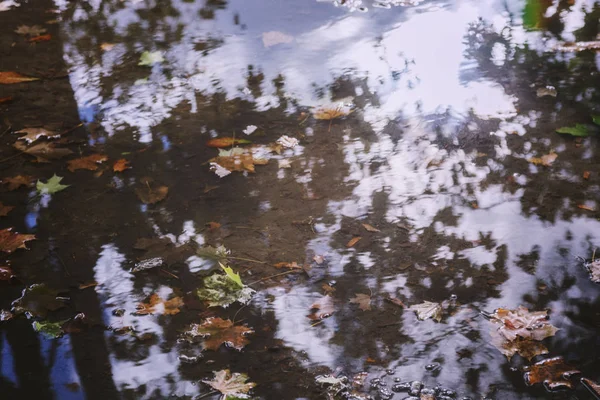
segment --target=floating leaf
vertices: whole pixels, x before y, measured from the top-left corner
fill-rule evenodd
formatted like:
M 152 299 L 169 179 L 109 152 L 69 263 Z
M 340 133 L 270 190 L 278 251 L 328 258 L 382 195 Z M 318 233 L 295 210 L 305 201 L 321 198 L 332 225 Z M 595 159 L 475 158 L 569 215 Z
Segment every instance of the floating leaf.
M 30 38 L 30 39 L 27 40 L 32 43 L 42 42 L 51 40 L 51 35 L 49 34 L 44 34 L 46 35 L 41 35 Z
M 589 263 L 586 263 L 585 266 L 588 271 L 590 275 L 591 280 L 596 283 L 600 283 L 600 259 L 596 259 Z
M 61 136 L 60 134 L 43 128 L 26 128 L 16 132 L 16 133 L 25 134 L 25 135 L 18 138 L 20 140 L 25 140 L 28 144 L 32 143 L 41 138 L 44 137 L 51 139 L 53 138 L 57 138 Z
M 248 151 L 243 154 L 236 154 L 229 156 L 218 156 L 208 161 L 211 163 L 213 163 L 226 170 L 231 172 L 236 171 L 241 172 L 245 171 L 253 173 L 255 172 L 255 165 L 264 165 L 268 163 L 268 160 L 258 158 L 254 158 L 253 154 Z
M 540 361 L 531 366 L 524 367 L 524 378 L 527 385 L 533 385 L 539 383 L 543 383 L 546 388 L 550 390 L 569 389 L 573 389 L 573 385 L 571 381 L 572 376 L 581 373 L 573 367 L 565 363 L 562 357 L 555 357 Z
M 224 320 L 220 318 L 209 318 L 201 324 L 192 324 L 189 330 L 185 332 L 185 335 L 192 338 L 201 337 L 204 339 L 204 349 L 217 351 L 222 344 L 240 350 L 250 342 L 245 336 L 255 332 L 246 326 L 235 326 L 231 320 Z
M 1 201 L 0 203 L 0 217 L 5 216 L 13 209 L 16 208 L 13 206 L 5 206 Z
M 139 303 L 136 307 L 135 315 L 148 315 L 155 314 L 174 315 L 179 313 L 181 308 L 184 304 L 184 303 L 181 297 L 174 297 L 168 300 L 162 300 L 158 294 L 152 294 L 146 302 Z
M 282 32 L 276 31 L 270 31 L 262 33 L 262 38 L 263 44 L 266 48 L 280 44 L 290 43 L 294 40 L 293 36 L 288 35 Z
M 169 266 L 179 262 L 184 262 L 187 258 L 193 254 L 193 247 L 189 244 L 178 245 L 174 243 L 168 238 L 139 238 L 133 247 L 138 250 L 145 250 L 146 252 L 144 256 L 147 260 L 149 259 L 160 258 L 160 262 L 158 266 L 165 264 Z M 133 272 L 137 272 L 135 268 Z
M 255 291 L 248 287 L 241 287 L 226 275 L 220 274 L 214 274 L 204 278 L 204 287 L 197 290 L 197 294 L 200 299 L 208 302 L 209 307 L 221 306 L 225 307 L 237 301 L 242 304 L 248 303 Z
M 346 245 L 347 248 L 349 248 L 354 246 L 363 238 L 359 236 L 355 236 L 357 237 L 353 237 Z
M 244 286 L 239 275 L 239 273 L 235 273 L 232 269 L 231 267 L 228 267 L 219 262 L 220 267 L 223 269 L 229 279 L 242 289 Z
M 492 338 L 491 343 L 503 354 L 510 360 L 517 353 L 526 359 L 530 360 L 539 355 L 548 354 L 548 350 L 543 343 L 532 339 L 524 339 L 518 336 L 515 340 L 509 341 L 502 335 L 496 331 L 492 331 L 491 336 Z
M 583 179 L 589 180 L 588 179 L 590 178 L 591 172 L 589 171 L 584 171 L 582 175 Z
M 581 381 L 588 390 L 596 396 L 596 398 L 600 398 L 600 385 L 593 381 L 587 378 L 581 378 Z
M 538 88 L 536 92 L 537 97 L 542 97 L 547 96 L 556 97 L 557 95 L 557 91 L 555 87 L 551 86 L 545 86 L 547 87 Z
M 15 190 L 22 186 L 29 186 L 33 183 L 34 179 L 34 178 L 30 176 L 19 175 L 11 178 L 3 178 L 1 182 L 8 185 L 8 190 L 11 191 Z
M 371 298 L 369 295 L 357 293 L 354 298 L 350 299 L 350 303 L 357 304 L 361 310 L 366 311 L 371 310 Z
M 331 120 L 347 116 L 351 114 L 354 110 L 350 107 L 342 103 L 335 106 L 327 106 L 318 108 L 313 111 L 313 117 L 318 120 Z
M 510 341 L 514 341 L 518 337 L 540 341 L 548 337 L 554 336 L 558 329 L 548 322 L 548 318 L 547 311 L 541 311 L 531 312 L 523 306 L 520 306 L 514 310 L 499 308 L 491 315 L 491 321 L 499 325 L 498 332 L 505 338 Z
M 168 194 L 168 186 L 152 185 L 150 180 L 146 179 L 141 181 L 145 184 L 135 189 L 135 192 L 142 202 L 146 204 L 154 204 L 166 198 Z
M 56 175 L 54 175 L 45 183 L 41 182 L 43 181 L 38 180 L 36 186 L 37 189 L 40 194 L 53 194 L 63 190 L 71 185 L 61 185 L 60 183 L 63 178 Z
M 116 172 L 122 172 L 126 170 L 131 168 L 129 161 L 128 161 L 125 159 L 118 159 L 113 165 L 113 171 Z
M 38 25 L 29 26 L 25 25 L 20 25 L 15 31 L 15 33 L 22 35 L 34 36 L 38 36 L 46 32 L 46 29 Z
M 206 144 L 206 146 L 214 148 L 225 148 L 230 147 L 235 145 L 248 144 L 252 143 L 249 140 L 241 138 L 225 137 L 216 138 L 209 140 Z
M 109 51 L 113 49 L 115 45 L 116 44 L 110 43 L 101 43 L 100 48 L 101 50 L 105 51 Z
M 37 78 L 25 76 L 15 72 L 0 72 L 0 84 L 15 84 L 25 82 L 36 81 L 40 79 L 38 78 Z
M 567 134 L 578 137 L 585 137 L 589 136 L 592 132 L 590 130 L 587 125 L 581 124 L 576 124 L 576 126 L 574 127 L 562 127 L 556 130 L 557 133 L 566 134 Z
M 0 281 L 7 281 L 14 277 L 14 274 L 12 270 L 9 266 L 0 266 Z
M 380 230 L 376 228 L 371 225 L 364 223 L 366 224 L 362 224 L 362 225 L 367 231 L 372 232 L 380 232 Z
M 576 208 L 582 209 L 588 211 L 592 211 L 592 212 L 596 211 L 595 207 L 590 206 L 585 204 L 580 204 L 576 206 L 578 207 Z
M 59 292 L 60 291 L 49 288 L 43 284 L 34 284 L 29 287 L 24 289 L 21 297 L 12 302 L 12 312 L 15 314 L 21 314 L 25 313 L 28 317 L 46 318 L 49 311 L 54 311 L 66 306 L 65 303 L 56 297 Z
M 556 153 L 552 152 L 550 154 L 546 155 L 544 155 L 538 158 L 538 157 L 529 158 L 527 161 L 536 165 L 538 165 L 549 166 L 553 164 L 556 159 L 558 155 Z
M 73 172 L 77 170 L 82 169 L 90 170 L 94 171 L 98 169 L 98 164 L 100 164 L 108 159 L 107 155 L 97 154 L 93 154 L 88 156 L 68 161 L 68 167 L 69 171 Z
M 224 395 L 225 399 L 235 397 L 246 398 L 248 392 L 257 384 L 250 382 L 247 383 L 248 378 L 247 374 L 231 373 L 228 369 L 214 372 L 214 379 L 210 380 L 203 380 L 203 382 Z
M 283 135 L 275 142 L 285 148 L 292 148 L 296 147 L 299 143 L 298 139 L 287 136 L 288 135 Z
M 35 235 L 27 234 L 23 234 L 13 233 L 11 228 L 7 228 L 0 231 L 0 251 L 7 253 L 11 253 L 19 248 L 28 249 L 24 243 L 36 239 Z
M 409 307 L 409 310 L 415 311 L 419 320 L 425 320 L 430 318 L 438 322 L 440 322 L 442 318 L 442 309 L 441 304 L 427 301 L 424 301 L 423 303 L 415 305 Z
M 311 312 L 308 316 L 311 320 L 321 320 L 329 317 L 333 314 L 335 310 L 332 296 L 325 295 L 318 300 L 312 304 L 310 308 Z
M 155 64 L 156 63 L 160 63 L 164 61 L 164 58 L 161 51 L 150 52 L 146 51 L 141 54 L 140 60 L 138 64 L 140 66 L 151 66 Z
M 62 329 L 62 325 L 67 321 L 52 322 L 44 321 L 38 322 L 40 321 L 33 321 L 33 327 L 35 331 L 44 334 L 47 338 L 54 339 L 62 337 L 64 333 Z
M 46 142 L 36 144 L 28 148 L 24 143 L 20 142 L 16 142 L 13 146 L 18 149 L 18 150 L 30 155 L 36 157 L 38 162 L 46 163 L 54 159 L 59 159 L 68 155 L 73 154 L 71 150 L 64 148 L 55 147 L 52 143 Z

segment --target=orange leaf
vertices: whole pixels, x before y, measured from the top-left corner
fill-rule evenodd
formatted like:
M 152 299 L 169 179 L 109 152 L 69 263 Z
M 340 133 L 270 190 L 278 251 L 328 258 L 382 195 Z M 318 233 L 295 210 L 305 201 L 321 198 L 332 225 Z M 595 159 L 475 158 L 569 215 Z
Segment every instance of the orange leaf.
M 113 171 L 116 172 L 122 172 L 127 169 L 130 169 L 131 167 L 126 159 L 120 159 L 116 161 L 113 166 Z
M 6 97 L 1 97 L 0 100 L 0 104 L 7 103 L 11 101 L 12 101 L 13 98 L 10 96 Z
M 46 35 L 41 35 L 34 37 L 30 38 L 28 41 L 33 43 L 38 42 L 48 41 L 51 40 L 51 35 L 49 34 L 44 34 Z
M 216 222 L 209 222 L 205 224 L 207 226 L 209 231 L 213 231 L 220 228 L 221 226 L 221 224 Z
M 166 315 L 174 315 L 180 313 L 180 307 L 184 306 L 183 300 L 179 297 L 175 297 L 169 300 L 164 301 L 156 294 L 152 294 L 148 299 L 147 303 L 139 303 L 136 308 L 138 310 L 134 313 L 137 315 L 146 315 L 158 313 Z M 162 304 L 162 310 L 159 308 Z
M 281 268 L 298 269 L 303 270 L 303 267 L 299 265 L 295 262 L 282 262 L 278 263 L 273 265 L 273 266 L 279 269 Z
M 590 171 L 584 171 L 583 174 L 583 178 L 587 180 L 590 177 L 591 173 Z
M 40 79 L 38 78 L 28 77 L 15 72 L 0 72 L 0 84 L 14 84 L 23 82 L 36 81 Z
M 354 298 L 350 299 L 350 303 L 357 304 L 361 310 L 366 311 L 371 310 L 371 299 L 370 295 L 365 294 L 357 293 Z
M 255 332 L 246 326 L 235 326 L 231 320 L 224 320 L 217 317 L 215 318 L 209 318 L 201 324 L 192 324 L 190 330 L 186 332 L 186 336 L 197 337 L 203 337 L 204 341 L 204 349 L 217 351 L 223 343 L 240 351 L 249 342 L 245 335 Z
M 364 223 L 366 224 L 362 224 L 362 225 L 367 231 L 372 232 L 380 232 L 380 230 L 376 228 L 371 225 Z
M 30 176 L 27 176 L 20 175 L 10 178 L 3 178 L 0 183 L 8 184 L 8 190 L 11 191 L 18 189 L 21 186 L 30 186 L 34 180 L 34 178 Z
M 11 227 L 6 229 L 0 230 L 0 251 L 10 253 L 20 248 L 27 249 L 25 242 L 36 239 L 35 235 L 27 234 L 23 234 L 13 233 Z
M 1 201 L 0 203 L 0 217 L 5 216 L 13 209 L 16 208 L 13 206 L 5 206 Z
M 248 144 L 252 142 L 245 139 L 241 139 L 230 137 L 220 137 L 222 138 L 217 138 L 209 140 L 206 144 L 206 146 L 216 148 L 224 148 L 229 147 L 235 145 L 244 144 Z
M 553 164 L 556 159 L 558 155 L 556 153 L 552 152 L 550 154 L 541 156 L 542 157 L 535 157 L 527 159 L 527 161 L 536 165 L 538 165 L 549 166 Z
M 91 170 L 93 171 L 98 169 L 98 164 L 99 164 L 107 160 L 109 158 L 105 155 L 99 154 L 92 154 L 92 155 L 68 161 L 68 167 L 69 171 L 74 172 L 75 170 L 82 169 Z
M 584 204 L 581 204 L 576 206 L 580 209 L 581 209 L 594 212 L 595 210 L 596 209 L 590 206 L 588 206 Z
M 345 246 L 349 248 L 355 246 L 357 242 L 361 240 L 362 237 L 358 236 L 355 236 L 357 237 L 353 237 L 347 244 L 347 245 Z

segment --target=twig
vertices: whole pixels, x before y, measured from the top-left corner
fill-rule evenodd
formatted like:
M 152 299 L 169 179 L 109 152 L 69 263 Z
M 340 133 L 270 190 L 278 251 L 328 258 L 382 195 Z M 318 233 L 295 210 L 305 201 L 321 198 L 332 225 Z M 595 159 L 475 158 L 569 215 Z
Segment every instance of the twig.
M 165 273 L 177 279 L 178 279 L 180 278 L 176 275 L 166 270 L 161 268 L 160 271 Z
M 82 126 L 83 126 L 83 123 L 79 123 L 79 124 L 63 132 L 61 135 L 65 135 Z
M 207 393 L 206 393 L 202 395 L 196 396 L 194 400 L 199 400 L 213 395 L 219 393 L 219 391 L 215 390 L 212 391 Z
M 318 325 L 322 323 L 323 323 L 324 319 L 322 319 L 318 321 L 312 324 L 311 323 L 311 327 L 317 326 Z
M 12 126 L 9 126 L 1 135 L 0 133 L 0 137 L 2 137 L 3 136 L 11 130 Z
M 239 257 L 228 256 L 225 258 L 230 259 L 244 261 L 252 262 L 257 263 L 263 264 L 267 264 L 267 263 L 262 261 L 245 258 Z
M 234 315 L 233 319 L 232 317 L 233 325 L 235 325 L 235 319 L 237 315 L 241 310 L 247 306 L 248 305 L 244 305 L 238 309 Z
M 71 275 L 67 267 L 60 256 L 59 256 L 57 252 L 53 250 L 52 252 L 60 262 L 68 277 L 71 277 Z
M 264 281 L 269 279 L 284 275 L 297 272 L 296 270 L 290 270 L 288 271 L 270 276 L 266 277 L 256 281 L 252 282 L 246 285 L 248 286 Z

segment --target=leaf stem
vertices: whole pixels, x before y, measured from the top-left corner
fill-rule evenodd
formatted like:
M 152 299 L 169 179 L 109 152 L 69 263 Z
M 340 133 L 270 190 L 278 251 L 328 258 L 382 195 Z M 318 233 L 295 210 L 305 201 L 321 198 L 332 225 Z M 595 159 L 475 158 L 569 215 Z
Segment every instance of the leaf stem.
M 296 270 L 290 270 L 285 272 L 269 276 L 256 281 L 250 283 L 245 286 L 249 286 L 266 280 L 280 276 L 292 273 L 297 272 Z
M 256 263 L 265 264 L 267 263 L 262 261 L 251 259 L 239 257 L 228 256 L 225 258 L 230 259 L 244 261 L 252 262 Z

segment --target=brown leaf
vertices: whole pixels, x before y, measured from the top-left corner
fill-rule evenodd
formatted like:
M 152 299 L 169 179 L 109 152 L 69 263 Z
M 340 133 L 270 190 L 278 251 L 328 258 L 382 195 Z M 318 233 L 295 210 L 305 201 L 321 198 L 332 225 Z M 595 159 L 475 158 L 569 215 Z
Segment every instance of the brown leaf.
M 8 190 L 11 191 L 15 190 L 22 186 L 31 186 L 31 185 L 35 179 L 31 176 L 30 176 L 19 175 L 11 178 L 3 178 L 1 182 L 8 185 Z
M 152 185 L 147 179 L 144 185 L 136 188 L 135 192 L 142 202 L 146 204 L 154 204 L 166 198 L 168 194 L 168 186 Z
M 20 25 L 15 31 L 15 33 L 22 35 L 34 36 L 38 36 L 46 32 L 46 29 L 38 25 L 29 26 L 25 25 Z
M 541 156 L 542 157 L 535 157 L 527 159 L 527 161 L 536 165 L 538 165 L 549 166 L 553 164 L 556 159 L 558 155 L 556 153 L 552 152 L 550 154 Z
M 1 201 L 0 203 L 0 217 L 5 216 L 13 209 L 16 208 L 13 206 L 5 206 Z
M 395 297 L 390 297 L 392 296 L 385 298 L 385 300 L 391 303 L 401 307 L 404 308 L 406 307 L 404 303 L 399 299 Z
M 316 255 L 313 257 L 313 261 L 317 264 L 320 265 L 324 263 L 325 259 L 323 255 Z
M 565 389 L 566 388 L 573 389 L 573 385 L 570 379 L 574 375 L 581 373 L 573 367 L 565 363 L 562 357 L 555 357 L 540 361 L 531 366 L 526 366 L 524 369 L 525 373 L 524 378 L 527 385 L 533 385 L 539 383 L 543 383 L 545 387 L 551 390 Z
M 581 378 L 581 381 L 584 385 L 589 390 L 599 398 L 600 398 L 600 385 L 591 380 L 587 378 Z
M 244 395 L 255 386 L 255 383 L 250 382 L 246 383 L 248 378 L 245 374 L 235 373 L 231 373 L 228 369 L 214 372 L 215 376 L 213 380 L 203 380 L 202 382 L 210 386 L 217 391 L 224 395 L 220 397 L 225 399 L 229 397 L 249 397 Z
M 136 309 L 135 315 L 144 315 L 155 314 L 174 315 L 179 313 L 181 308 L 184 304 L 184 303 L 181 297 L 174 297 L 171 299 L 166 301 L 161 299 L 158 294 L 152 294 L 148 299 L 146 303 L 139 303 Z
M 318 120 L 330 120 L 338 118 L 347 116 L 353 112 L 349 107 L 342 106 L 334 107 L 322 107 L 317 109 L 313 111 L 313 117 Z
M 327 284 L 323 284 L 322 287 L 323 291 L 328 295 L 331 294 L 337 290 L 333 287 Z
M 19 150 L 23 152 L 32 156 L 36 157 L 38 162 L 44 163 L 49 162 L 54 159 L 59 159 L 68 155 L 73 154 L 71 150 L 64 148 L 59 148 L 48 142 L 44 142 L 28 147 L 22 142 L 16 142 L 13 146 Z
M 227 137 L 222 137 L 220 138 L 216 138 L 209 140 L 206 144 L 206 146 L 216 148 L 224 148 L 242 144 L 248 144 L 252 142 L 246 139 Z
M 357 237 L 353 237 L 346 245 L 347 248 L 353 247 L 357 243 L 363 238 L 359 236 L 355 236 Z
M 554 336 L 558 329 L 548 322 L 548 318 L 547 311 L 530 312 L 527 308 L 520 306 L 515 310 L 498 308 L 492 315 L 491 321 L 500 325 L 497 331 L 508 341 L 514 341 L 518 337 L 540 341 L 548 337 Z
M 368 224 L 362 224 L 362 225 L 367 231 L 372 232 L 380 232 L 380 230 Z
M 32 43 L 48 41 L 51 40 L 51 35 L 49 34 L 44 34 L 46 35 L 41 35 L 30 38 L 28 41 Z
M 90 170 L 94 171 L 98 169 L 98 164 L 99 164 L 107 160 L 109 158 L 105 155 L 99 154 L 93 154 L 88 156 L 68 161 L 68 167 L 69 171 L 73 172 L 77 170 L 82 169 Z
M 364 311 L 372 310 L 371 309 L 371 298 L 369 295 L 357 293 L 354 298 L 350 299 L 350 303 L 357 304 L 358 304 L 360 309 Z
M 325 295 L 318 300 L 312 304 L 310 308 L 311 312 L 308 317 L 312 320 L 321 320 L 327 318 L 333 314 L 335 310 L 332 297 Z
M 13 271 L 12 270 L 9 266 L 0 266 L 0 280 L 3 281 L 7 281 L 11 279 L 14 275 Z
M 242 154 L 235 154 L 228 156 L 218 156 L 208 161 L 217 164 L 231 172 L 236 171 L 241 172 L 245 171 L 253 173 L 255 172 L 255 165 L 266 165 L 268 162 L 268 160 L 254 158 L 252 152 L 246 152 Z
M 206 223 L 205 226 L 207 226 L 209 231 L 214 231 L 220 228 L 221 226 L 221 224 L 216 222 L 211 222 L 213 221 Z
M 109 51 L 113 49 L 115 45 L 116 44 L 110 43 L 108 43 L 104 42 L 106 43 L 101 43 L 100 48 L 101 50 L 105 51 Z
M 581 209 L 589 211 L 596 211 L 596 209 L 595 208 L 584 204 L 581 204 L 576 206 L 580 209 Z
M 530 339 L 525 339 L 518 337 L 512 341 L 507 340 L 505 337 L 496 331 L 492 331 L 491 334 L 492 339 L 491 342 L 494 346 L 510 360 L 517 353 L 530 361 L 536 356 L 541 355 L 548 354 L 548 350 L 545 345 L 541 342 Z
M 28 144 L 32 143 L 41 138 L 44 137 L 51 139 L 53 138 L 57 138 L 61 136 L 61 134 L 48 130 L 44 128 L 26 128 L 15 132 L 17 133 L 26 134 L 18 138 L 20 140 L 25 140 Z
M 13 233 L 11 227 L 6 229 L 0 230 L 0 251 L 7 253 L 11 253 L 19 248 L 28 249 L 24 243 L 36 239 L 35 235 L 27 234 L 23 234 Z
M 84 283 L 81 284 L 77 287 L 81 290 L 83 290 L 89 288 L 94 287 L 98 285 L 98 283 L 94 281 L 86 283 Z
M 590 178 L 591 172 L 589 171 L 584 171 L 582 176 L 584 177 L 582 178 L 588 180 Z
M 13 84 L 32 81 L 36 81 L 40 79 L 38 78 L 28 77 L 15 72 L 0 72 L 0 84 Z
M 9 102 L 13 100 L 12 96 L 8 96 L 6 97 L 0 97 L 0 104 L 8 103 Z
M 245 336 L 255 332 L 246 326 L 235 326 L 231 320 L 224 320 L 220 318 L 208 318 L 201 324 L 192 324 L 189 331 L 185 334 L 192 337 L 202 337 L 204 340 L 204 349 L 217 351 L 222 344 L 240 350 L 250 342 Z
M 126 170 L 131 168 L 129 161 L 125 159 L 118 159 L 113 165 L 113 171 L 116 172 L 122 172 Z
M 273 266 L 279 269 L 281 268 L 296 269 L 302 270 L 304 269 L 303 266 L 299 265 L 295 262 L 281 262 L 279 263 L 273 265 Z

